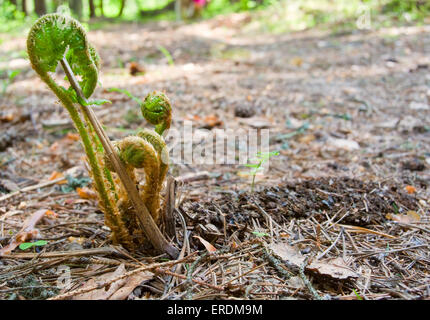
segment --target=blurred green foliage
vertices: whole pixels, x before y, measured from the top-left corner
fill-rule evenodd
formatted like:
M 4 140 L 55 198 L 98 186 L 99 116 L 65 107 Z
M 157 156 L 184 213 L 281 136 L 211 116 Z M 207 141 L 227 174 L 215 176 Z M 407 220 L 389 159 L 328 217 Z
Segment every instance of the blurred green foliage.
M 238 12 L 252 12 L 252 20 L 247 27 L 250 31 L 256 29 L 276 33 L 294 30 L 301 30 L 318 26 L 330 28 L 335 32 L 340 30 L 356 28 L 356 20 L 367 10 L 371 19 L 371 28 L 376 28 L 408 23 L 424 23 L 429 21 L 430 0 L 210 0 L 204 9 L 201 18 L 206 19 L 217 15 Z M 88 29 L 97 29 L 116 22 L 129 21 L 144 22 L 150 20 L 175 20 L 176 16 L 171 0 L 126 0 L 124 8 L 120 17 L 118 16 L 123 0 L 93 0 L 95 7 L 95 17 L 104 19 L 93 19 L 89 22 L 90 11 L 89 0 L 82 0 L 83 6 L 81 21 L 88 22 Z M 18 0 L 18 9 L 8 0 L 0 0 L 0 33 L 20 33 L 31 25 L 37 17 L 34 13 L 34 0 L 26 0 L 28 16 L 19 10 L 22 0 Z M 62 5 L 62 10 L 67 10 L 68 0 L 45 0 L 48 12 L 52 12 L 56 10 L 55 2 Z M 193 5 L 191 0 L 189 5 Z

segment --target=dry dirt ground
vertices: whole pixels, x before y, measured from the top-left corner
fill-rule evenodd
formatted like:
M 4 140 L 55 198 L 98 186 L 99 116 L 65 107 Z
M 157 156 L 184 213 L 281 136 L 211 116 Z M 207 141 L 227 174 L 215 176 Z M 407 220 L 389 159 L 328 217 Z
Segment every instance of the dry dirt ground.
M 101 57 L 101 84 L 93 97 L 112 100 L 112 104 L 97 108 L 96 112 L 112 139 L 120 138 L 145 125 L 134 102 L 126 96 L 106 90 L 112 87 L 125 89 L 142 98 L 151 90 L 165 91 L 174 107 L 173 128 L 181 128 L 185 120 L 192 121 L 194 129 L 203 134 L 216 129 L 270 129 L 270 150 L 280 151 L 280 155 L 270 158 L 270 171 L 256 177 L 255 191 L 251 192 L 249 168 L 237 165 L 173 164 L 169 173 L 186 181 L 177 186 L 177 230 L 174 240 L 187 258 L 179 262 L 166 262 L 165 256 L 152 257 L 147 253 L 129 253 L 110 244 L 108 228 L 103 227 L 103 216 L 94 200 L 73 190 L 76 185 L 52 184 L 53 173 L 71 174 L 76 179 L 86 177 L 81 147 L 75 136 L 66 112 L 31 69 L 22 52 L 25 48 L 25 36 L 7 37 L 0 47 L 0 66 L 23 70 L 0 100 L 0 244 L 5 247 L 21 228 L 24 220 L 40 209 L 54 212 L 37 224 L 41 238 L 49 241 L 45 246 L 24 251 L 19 249 L 0 259 L 0 298 L 28 299 L 61 298 L 121 299 L 419 299 L 430 297 L 429 253 L 430 101 L 430 26 L 416 26 L 336 34 L 315 30 L 280 35 L 252 34 L 241 32 L 247 16 L 235 15 L 192 24 L 165 23 L 114 25 L 88 33 Z M 64 270 L 70 270 L 70 287 L 57 286 Z M 160 49 L 160 45 L 171 53 L 173 65 Z M 96 290 L 95 281 L 104 281 L 105 286 Z M 202 240 L 208 241 L 218 250 L 207 255 L 213 248 Z M 143 72 L 131 75 L 137 65 Z M 48 186 L 30 188 L 46 181 Z M 19 188 L 22 192 L 9 196 Z

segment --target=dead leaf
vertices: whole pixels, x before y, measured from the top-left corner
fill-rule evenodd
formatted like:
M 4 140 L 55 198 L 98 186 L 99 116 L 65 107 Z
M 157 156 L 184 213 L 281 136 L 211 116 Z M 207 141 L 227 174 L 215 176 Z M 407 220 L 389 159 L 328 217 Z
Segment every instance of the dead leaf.
M 20 189 L 18 185 L 14 182 L 10 180 L 6 179 L 1 179 L 0 182 L 0 186 L 9 191 L 10 192 L 12 192 Z
M 72 141 L 79 141 L 80 139 L 80 137 L 78 133 L 76 133 L 68 132 L 65 138 Z
M 300 67 L 303 63 L 303 59 L 299 57 L 295 57 L 291 59 L 290 62 L 293 66 Z
M 202 238 L 203 237 L 198 236 L 194 236 L 194 238 L 198 238 L 205 247 L 209 253 L 212 253 L 217 251 L 217 249 L 211 244 L 207 241 Z
M 97 193 L 90 189 L 91 188 L 83 187 L 84 188 L 77 187 L 76 190 L 79 196 L 83 199 L 97 199 Z
M 409 194 L 414 194 L 416 192 L 416 188 L 410 185 L 407 185 L 405 188 L 405 189 L 408 193 Z
M 50 219 L 54 219 L 58 218 L 58 213 L 57 215 L 54 211 L 50 210 L 46 210 L 45 215 L 46 217 Z
M 387 214 L 386 217 L 388 219 L 398 222 L 409 224 L 415 222 L 420 221 L 421 217 L 416 211 L 409 210 L 405 215 L 395 214 Z
M 138 74 L 139 73 L 144 73 L 145 71 L 145 69 L 140 65 L 136 62 L 131 62 L 129 65 L 129 71 L 130 75 L 134 76 Z
M 216 126 L 220 126 L 224 123 L 219 119 L 219 117 L 213 114 L 208 116 L 207 115 L 204 119 L 204 122 L 211 128 L 215 127 Z
M 55 142 L 50 146 L 49 150 L 54 153 L 55 152 L 59 149 L 60 146 L 57 140 L 56 142 Z
M 99 289 L 95 289 L 85 293 L 76 295 L 71 299 L 75 300 L 125 300 L 131 292 L 143 281 L 151 279 L 154 276 L 149 272 L 141 272 L 141 273 L 113 281 L 109 286 L 105 286 Z M 124 274 L 126 271 L 124 264 L 121 264 L 114 272 L 108 273 L 96 278 L 93 278 L 86 282 L 82 289 L 96 287 L 97 285 L 116 278 Z
M 80 237 L 78 238 L 71 236 L 66 239 L 71 243 L 76 243 L 81 245 L 85 242 L 86 238 Z
M 0 114 L 0 122 L 12 122 L 14 119 L 14 115 L 11 113 L 9 113 L 4 115 Z
M 320 261 L 313 262 L 305 269 L 309 271 L 313 271 L 322 275 L 329 276 L 332 278 L 342 280 L 350 278 L 357 278 L 358 274 L 350 270 L 341 257 L 340 257 L 324 262 L 318 262 Z
M 322 275 L 328 276 L 335 279 L 344 280 L 350 278 L 356 278 L 359 276 L 357 274 L 349 269 L 343 260 L 343 258 L 337 258 L 332 260 L 326 261 L 316 261 L 312 262 L 306 267 L 306 271 L 310 271 Z M 305 258 L 298 250 L 291 246 L 285 243 L 275 243 L 271 244 L 269 248 L 273 251 L 273 253 L 282 259 L 286 264 L 294 266 L 300 268 L 304 262 Z
M 298 139 L 299 142 L 301 143 L 308 144 L 316 139 L 315 135 L 311 134 L 307 134 L 307 135 L 300 136 Z
M 44 209 L 40 209 L 33 213 L 30 217 L 25 220 L 21 229 L 11 240 L 9 244 L 0 250 L 0 256 L 7 254 L 9 254 L 17 247 L 22 243 L 36 238 L 39 236 L 39 230 L 34 227 L 45 215 L 48 210 Z
M 54 170 L 48 180 L 51 181 L 61 178 L 65 179 L 58 182 L 56 183 L 59 184 L 66 184 L 67 182 L 65 178 L 64 177 L 64 174 L 60 172 L 55 171 Z
M 290 286 L 290 287 L 298 289 L 299 288 L 303 288 L 305 287 L 305 283 L 304 285 L 302 278 L 298 277 L 300 276 L 295 276 L 290 278 L 285 282 Z

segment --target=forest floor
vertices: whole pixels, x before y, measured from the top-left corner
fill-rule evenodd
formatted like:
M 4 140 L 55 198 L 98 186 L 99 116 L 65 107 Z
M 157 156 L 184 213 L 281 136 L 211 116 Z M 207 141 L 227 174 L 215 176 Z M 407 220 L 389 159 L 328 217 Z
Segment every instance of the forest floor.
M 376 30 L 332 33 L 316 29 L 279 35 L 242 32 L 248 16 L 237 14 L 189 24 L 167 22 L 113 25 L 89 32 L 89 38 L 101 55 L 101 84 L 93 96 L 113 101 L 94 110 L 112 139 L 124 137 L 145 125 L 133 100 L 117 92 L 107 92 L 110 87 L 125 89 L 142 98 L 152 90 L 164 91 L 171 100 L 174 110 L 172 127 L 180 129 L 187 119 L 202 136 L 217 129 L 270 129 L 270 149 L 281 153 L 271 158 L 269 171 L 257 176 L 253 193 L 249 168 L 239 165 L 172 163 L 170 173 L 180 181 L 176 193 L 177 232 L 173 240 L 184 253 L 184 261 L 170 261 L 164 255 L 155 257 L 146 252 L 131 253 L 111 244 L 107 228 L 90 190 L 82 188 L 88 180 L 82 149 L 66 112 L 32 70 L 25 56 L 25 36 L 5 37 L 0 45 L 0 69 L 22 69 L 0 100 L 0 243 L 4 248 L 29 221 L 38 222 L 39 239 L 49 241 L 45 245 L 24 250 L 18 248 L 0 258 L 0 298 L 5 299 L 291 299 L 430 299 L 429 211 L 430 151 L 430 26 L 409 26 Z M 169 50 L 173 62 L 162 52 L 161 47 Z M 181 215 L 188 226 L 184 235 Z

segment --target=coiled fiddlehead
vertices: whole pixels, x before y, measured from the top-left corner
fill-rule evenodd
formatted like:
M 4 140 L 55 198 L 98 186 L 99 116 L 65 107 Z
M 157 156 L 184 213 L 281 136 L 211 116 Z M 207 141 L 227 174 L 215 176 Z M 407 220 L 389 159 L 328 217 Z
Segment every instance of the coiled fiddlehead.
M 161 185 L 165 178 L 168 170 L 169 156 L 167 146 L 162 136 L 151 130 L 147 129 L 143 129 L 137 133 L 137 136 L 149 142 L 154 148 L 157 151 L 160 168 L 159 175 L 159 186 L 161 190 Z
M 172 115 L 171 114 L 172 111 L 170 101 L 164 93 L 154 92 L 148 94 L 145 98 L 141 104 L 141 111 L 144 117 L 147 121 L 155 126 L 155 131 L 161 136 L 165 130 L 170 128 Z
M 138 100 L 144 117 L 155 126 L 155 131 L 143 130 L 136 136 L 127 137 L 115 143 L 114 148 L 101 139 L 105 137 L 100 125 L 87 109 L 88 103 L 85 99 L 91 96 L 97 84 L 99 58 L 93 46 L 89 43 L 83 28 L 76 20 L 57 14 L 48 14 L 37 20 L 31 29 L 27 41 L 28 54 L 33 68 L 41 78 L 56 95 L 68 111 L 81 137 L 90 167 L 90 172 L 100 199 L 100 204 L 105 214 L 106 224 L 111 228 L 113 241 L 132 249 L 143 243 L 142 230 L 138 225 L 143 222 L 136 217 L 136 196 L 140 197 L 155 221 L 159 221 L 160 201 L 160 193 L 164 179 L 168 170 L 168 155 L 166 145 L 161 135 L 171 125 L 171 105 L 165 94 L 153 92 L 142 101 Z M 52 76 L 59 62 L 73 81 L 73 87 L 65 89 L 57 84 Z M 139 195 L 134 196 L 132 182 L 138 187 L 137 176 L 135 169 L 143 168 L 145 172 L 145 184 Z M 113 166 L 109 159 L 114 151 L 118 153 L 119 159 L 113 158 L 116 168 L 121 171 L 114 175 Z M 82 120 L 75 105 L 76 101 L 80 104 L 83 115 Z M 133 196 L 130 201 L 128 193 L 131 189 Z M 118 160 L 124 163 L 125 169 L 118 164 Z M 80 79 L 79 84 L 74 80 L 75 76 Z M 108 157 L 103 148 L 110 152 Z M 127 180 L 127 188 L 122 184 Z
M 144 129 L 138 132 L 136 136 L 130 136 L 115 142 L 114 145 L 121 160 L 126 164 L 129 175 L 135 179 L 134 167 L 135 169 L 143 168 L 145 172 L 145 185 L 141 193 L 141 197 L 151 214 L 153 218 L 157 221 L 159 217 L 160 203 L 160 193 L 162 189 L 163 183 L 168 171 L 169 158 L 167 146 L 161 134 L 170 127 L 171 117 L 171 106 L 167 97 L 162 93 L 154 92 L 147 95 L 143 102 L 125 90 L 117 89 L 110 90 L 124 93 L 139 103 L 143 115 L 148 122 L 155 125 L 158 132 L 148 129 Z M 109 159 L 105 157 L 107 167 L 112 169 Z M 131 206 L 122 204 L 122 208 Z M 125 209 L 124 214 L 130 216 Z M 128 217 L 125 221 L 131 221 Z
M 75 74 L 81 78 L 80 85 L 84 94 L 88 98 L 92 94 L 97 84 L 99 58 L 94 48 L 88 41 L 84 30 L 80 23 L 72 18 L 57 14 L 47 14 L 37 20 L 30 30 L 27 41 L 27 51 L 33 68 L 46 83 L 51 87 L 52 78 L 49 73 L 54 72 L 60 60 L 65 56 Z
M 122 160 L 128 165 L 134 168 L 143 168 L 145 173 L 145 184 L 141 194 L 142 199 L 155 221 L 158 221 L 160 203 L 159 172 L 160 168 L 158 155 L 155 149 L 148 141 L 136 136 L 130 136 L 123 139 L 118 143 L 119 155 Z
M 114 242 L 122 243 L 127 247 L 131 246 L 130 237 L 121 219 L 118 209 L 115 204 L 116 195 L 112 190 L 112 179 L 109 171 L 104 168 L 102 152 L 99 148 L 99 143 L 94 135 L 92 126 L 88 121 L 84 124 L 74 104 L 72 87 L 67 90 L 57 84 L 51 75 L 55 70 L 60 61 L 65 57 L 75 74 L 80 77 L 80 84 L 85 97 L 91 96 L 97 84 L 99 59 L 94 47 L 88 41 L 83 27 L 75 19 L 58 14 L 48 14 L 37 20 L 30 30 L 27 40 L 27 51 L 32 67 L 59 99 L 69 113 L 81 137 L 91 170 L 90 172 L 100 199 L 100 204 L 105 214 L 106 223 L 111 229 Z

